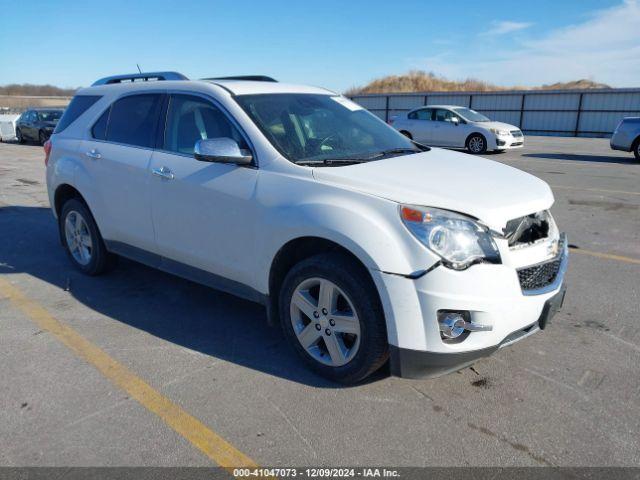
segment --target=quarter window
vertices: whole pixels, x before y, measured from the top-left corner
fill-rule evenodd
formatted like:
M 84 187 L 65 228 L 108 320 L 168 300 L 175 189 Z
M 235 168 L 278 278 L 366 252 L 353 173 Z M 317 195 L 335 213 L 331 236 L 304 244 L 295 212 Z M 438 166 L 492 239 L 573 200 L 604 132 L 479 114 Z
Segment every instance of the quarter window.
M 86 111 L 99 100 L 102 96 L 90 95 L 76 95 L 65 110 L 54 131 L 54 133 L 60 133 L 65 129 Z
M 160 94 L 142 94 L 124 97 L 115 102 L 111 108 L 111 112 L 106 133 L 106 141 L 148 148 L 153 146 L 162 103 Z
M 91 131 L 93 139 L 102 140 L 106 140 L 107 125 L 111 108 L 109 108 L 103 113 L 93 126 Z
M 234 139 L 242 149 L 249 148 L 243 137 L 222 111 L 204 99 L 195 96 L 181 95 L 173 95 L 170 100 L 163 146 L 164 150 L 185 154 L 193 155 L 195 143 L 199 140 L 224 137 Z

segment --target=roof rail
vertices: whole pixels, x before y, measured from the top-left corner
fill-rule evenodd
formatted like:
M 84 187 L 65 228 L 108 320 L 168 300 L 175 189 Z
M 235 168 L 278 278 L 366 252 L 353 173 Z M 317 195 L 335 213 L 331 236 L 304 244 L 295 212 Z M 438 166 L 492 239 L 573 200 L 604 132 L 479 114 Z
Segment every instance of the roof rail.
M 93 83 L 92 86 L 104 85 L 138 81 L 150 81 L 179 80 L 188 80 L 187 77 L 177 72 L 168 71 L 164 72 L 153 72 L 132 74 L 116 75 L 102 78 Z
M 268 76 L 260 75 L 245 75 L 241 76 L 233 76 L 219 77 L 205 78 L 202 80 L 238 80 L 251 81 L 274 82 L 278 81 L 273 78 Z

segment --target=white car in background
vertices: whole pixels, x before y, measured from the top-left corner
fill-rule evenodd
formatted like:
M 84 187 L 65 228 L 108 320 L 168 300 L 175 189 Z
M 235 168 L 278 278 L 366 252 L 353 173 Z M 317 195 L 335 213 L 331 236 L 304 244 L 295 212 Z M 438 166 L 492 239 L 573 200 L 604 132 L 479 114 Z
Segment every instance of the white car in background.
M 515 148 L 521 148 L 524 144 L 524 136 L 520 129 L 512 125 L 500 122 L 492 121 L 487 117 L 475 111 L 465 107 L 446 105 L 431 105 L 426 107 L 417 108 L 405 114 L 399 115 L 390 121 L 391 125 L 406 136 L 420 143 L 435 146 L 459 148 L 465 148 L 471 153 L 480 154 L 490 150 L 503 150 Z

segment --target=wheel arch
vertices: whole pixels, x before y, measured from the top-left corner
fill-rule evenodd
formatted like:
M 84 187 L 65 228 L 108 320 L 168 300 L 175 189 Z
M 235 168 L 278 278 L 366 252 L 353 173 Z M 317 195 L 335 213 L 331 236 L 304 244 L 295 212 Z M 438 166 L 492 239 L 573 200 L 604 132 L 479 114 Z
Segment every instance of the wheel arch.
M 377 301 L 381 301 L 379 292 L 365 262 L 349 249 L 331 240 L 316 236 L 303 236 L 292 239 L 282 246 L 275 255 L 270 265 L 268 284 L 269 292 L 267 304 L 269 323 L 273 325 L 277 323 L 279 316 L 278 300 L 284 279 L 293 266 L 303 260 L 322 253 L 335 252 L 341 253 L 353 261 L 355 266 L 360 269 L 370 283 L 370 287 L 376 291 Z
M 86 201 L 83 196 L 76 188 L 69 184 L 65 183 L 58 185 L 54 194 L 54 211 L 59 219 L 64 203 L 72 198 L 77 198 L 83 202 L 90 210 Z
M 466 148 L 468 145 L 469 140 L 474 136 L 477 135 L 482 136 L 485 141 L 486 144 L 488 141 L 486 134 L 482 133 L 484 132 L 476 131 L 472 131 L 466 138 L 464 144 Z

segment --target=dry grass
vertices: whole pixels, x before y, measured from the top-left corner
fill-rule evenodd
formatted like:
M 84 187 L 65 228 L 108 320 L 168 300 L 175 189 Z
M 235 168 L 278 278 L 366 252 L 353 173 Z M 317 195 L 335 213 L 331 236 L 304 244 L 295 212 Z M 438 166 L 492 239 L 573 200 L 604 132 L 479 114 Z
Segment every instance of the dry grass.
M 495 85 L 484 81 L 470 78 L 462 81 L 455 81 L 440 77 L 431 72 L 414 70 L 402 75 L 392 75 L 377 79 L 362 87 L 354 87 L 346 91 L 345 95 L 350 95 L 374 93 L 432 92 L 453 91 L 478 91 L 482 92 L 491 91 L 522 90 L 527 88 L 519 86 L 504 87 Z M 611 88 L 607 85 L 598 83 L 589 80 L 583 79 L 575 81 L 540 86 L 533 89 L 578 89 L 601 88 Z

